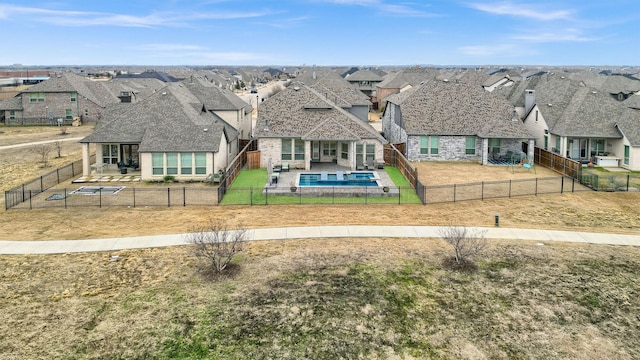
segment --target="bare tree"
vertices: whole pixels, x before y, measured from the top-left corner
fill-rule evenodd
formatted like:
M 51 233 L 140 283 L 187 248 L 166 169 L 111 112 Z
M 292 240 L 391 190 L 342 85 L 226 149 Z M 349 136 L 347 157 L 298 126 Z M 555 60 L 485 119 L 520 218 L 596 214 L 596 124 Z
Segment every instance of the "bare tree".
M 40 156 L 40 162 L 42 163 L 42 167 L 48 167 L 49 165 L 48 161 L 49 155 L 51 151 L 51 147 L 47 144 L 38 144 L 40 145 L 35 145 L 33 148 L 34 153 Z
M 450 245 L 453 247 L 455 253 L 454 260 L 457 265 L 468 263 L 471 263 L 473 259 L 483 254 L 488 247 L 488 242 L 485 237 L 487 231 L 477 230 L 470 230 L 463 226 L 446 226 L 439 231 L 440 236 Z
M 61 141 L 57 141 L 53 144 L 55 144 L 55 146 L 57 154 L 56 158 L 61 158 L 62 144 L 62 142 Z
M 193 245 L 193 253 L 197 256 L 203 258 L 209 262 L 207 268 L 218 273 L 223 272 L 236 254 L 243 251 L 246 234 L 246 230 L 242 227 L 238 229 L 234 230 L 229 229 L 226 223 L 221 220 L 210 219 L 206 225 L 194 227 L 187 236 L 187 242 Z

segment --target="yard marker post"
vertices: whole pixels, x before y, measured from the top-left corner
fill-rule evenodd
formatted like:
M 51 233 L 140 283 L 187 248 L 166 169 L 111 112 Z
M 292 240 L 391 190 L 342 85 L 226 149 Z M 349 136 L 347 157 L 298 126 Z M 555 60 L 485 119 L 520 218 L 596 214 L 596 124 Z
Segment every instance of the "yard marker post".
M 29 190 L 29 208 L 31 211 L 32 207 L 32 194 L 31 192 L 33 191 Z
M 512 181 L 510 178 L 509 183 L 509 188 L 508 197 L 511 198 L 512 185 Z
M 102 187 L 100 184 L 99 189 L 99 208 L 101 208 L 102 202 Z
M 41 192 L 45 191 L 43 189 L 43 176 L 40 176 L 40 192 Z
M 136 188 L 134 187 L 132 188 L 133 192 L 133 206 L 135 209 L 136 205 Z
M 484 182 L 481 182 L 481 200 L 484 200 Z
M 170 187 L 167 187 L 167 195 L 168 207 L 170 207 Z
M 67 209 L 67 190 L 68 189 L 64 188 L 64 208 Z
M 538 179 L 536 176 L 535 181 L 535 196 L 539 195 L 538 194 Z
M 454 184 L 453 189 L 453 202 L 456 202 L 456 184 Z
M 564 184 L 564 175 L 561 179 L 561 189 L 560 193 L 563 194 Z
M 183 207 L 186 207 L 186 187 L 183 187 Z
M 61 169 L 57 168 L 56 170 L 57 180 L 57 184 L 61 183 L 60 182 L 60 177 L 59 170 Z
M 629 190 L 630 176 L 628 173 L 627 178 L 626 189 L 627 193 Z
M 572 178 L 572 191 L 571 191 L 572 193 L 575 192 L 575 178 Z

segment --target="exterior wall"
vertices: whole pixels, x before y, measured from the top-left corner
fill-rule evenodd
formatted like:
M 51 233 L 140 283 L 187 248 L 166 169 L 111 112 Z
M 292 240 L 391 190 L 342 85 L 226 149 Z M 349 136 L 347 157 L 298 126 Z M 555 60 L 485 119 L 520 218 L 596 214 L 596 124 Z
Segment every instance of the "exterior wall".
M 424 161 L 428 160 L 447 161 L 476 161 L 480 163 L 482 162 L 483 141 L 480 138 L 476 138 L 476 148 L 474 156 L 466 154 L 466 136 L 439 136 L 439 145 L 438 154 L 434 155 L 430 154 L 420 154 L 421 136 L 409 136 L 407 143 L 407 158 L 411 161 Z
M 235 128 L 239 133 L 239 139 L 250 139 L 252 132 L 251 114 L 244 114 L 244 109 L 239 110 L 221 111 L 213 111 L 217 116 L 221 118 L 231 126 Z
M 548 126 L 542 114 L 537 105 L 530 111 L 530 112 L 524 120 L 524 125 L 527 130 L 534 138 L 536 142 L 540 147 L 544 148 L 544 144 L 545 130 L 549 131 L 548 130 Z M 549 136 L 549 149 L 546 150 L 551 151 L 551 147 L 555 147 L 555 139 L 551 142 L 551 136 Z M 537 122 L 536 119 L 536 113 L 537 115 Z
M 60 93 L 45 93 L 43 102 L 31 102 L 29 93 L 22 93 L 22 104 L 24 111 L 21 119 L 15 119 L 25 123 L 49 123 L 49 114 L 52 113 L 54 121 L 59 118 L 66 119 L 66 110 L 70 108 L 73 118 L 80 117 L 86 122 L 95 121 L 101 118 L 103 111 L 102 107 L 86 99 L 80 94 L 76 94 L 76 102 L 71 102 L 71 92 L 62 92 Z M 65 119 L 65 124 L 69 124 L 71 121 Z M 85 110 L 89 115 L 85 116 Z
M 361 120 L 367 123 L 368 123 L 368 119 L 369 107 L 368 105 L 353 105 L 348 111 L 352 114 L 359 118 Z
M 379 103 L 383 101 L 386 97 L 395 93 L 397 93 L 401 90 L 398 88 L 386 88 L 376 87 L 376 92 L 377 102 Z
M 387 107 L 385 111 L 384 116 L 382 120 L 382 129 L 384 133 L 385 138 L 391 143 L 403 143 L 407 142 L 408 137 L 402 125 L 402 117 L 399 105 L 388 103 Z

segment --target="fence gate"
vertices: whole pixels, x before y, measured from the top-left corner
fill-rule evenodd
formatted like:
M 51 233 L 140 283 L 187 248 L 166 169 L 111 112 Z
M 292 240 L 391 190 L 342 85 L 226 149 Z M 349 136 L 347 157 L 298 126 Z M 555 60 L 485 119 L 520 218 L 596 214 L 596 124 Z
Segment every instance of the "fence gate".
M 249 169 L 256 169 L 260 168 L 260 151 L 248 151 L 247 154 L 247 159 L 246 168 Z

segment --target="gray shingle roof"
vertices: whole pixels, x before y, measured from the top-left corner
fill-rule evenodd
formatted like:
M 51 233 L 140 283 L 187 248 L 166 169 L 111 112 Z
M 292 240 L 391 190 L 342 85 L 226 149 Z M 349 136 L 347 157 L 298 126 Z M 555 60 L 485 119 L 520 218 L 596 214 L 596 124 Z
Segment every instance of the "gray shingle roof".
M 395 99 L 402 100 L 395 104 L 401 106 L 402 117 L 406 132 L 410 135 L 453 135 L 478 136 L 486 138 L 532 138 L 520 120 L 513 121 L 514 113 L 514 108 L 508 101 L 491 95 L 479 86 L 470 86 L 466 84 L 440 81 L 429 81 L 409 91 L 406 95 L 398 94 Z
M 623 104 L 612 98 L 608 93 L 584 86 L 581 82 L 573 80 L 565 76 L 550 76 L 538 85 L 535 90 L 536 103 L 548 126 L 550 132 L 561 136 L 580 137 L 620 138 L 620 134 L 614 127 L 615 120 L 624 108 Z
M 375 139 L 386 142 L 374 128 L 343 109 L 334 105 L 332 101 L 325 100 L 324 95 L 308 86 L 298 82 L 293 82 L 288 88 L 269 98 L 260 105 L 257 122 L 254 133 L 256 137 L 286 137 L 321 140 L 340 140 Z M 309 108 L 308 104 L 314 104 L 313 108 Z
M 21 96 L 15 96 L 17 97 L 7 98 L 9 99 L 0 100 L 0 110 L 21 110 L 23 109 L 22 104 L 22 100 Z
M 184 87 L 180 87 L 177 83 L 172 83 L 148 98 L 137 103 L 129 104 L 119 104 L 109 108 L 104 117 L 92 134 L 80 141 L 84 143 L 140 143 L 140 152 L 163 151 L 218 151 L 221 137 L 224 128 L 224 124 L 207 111 L 201 111 L 202 105 L 195 96 Z M 230 128 L 225 131 L 235 131 Z
M 186 87 L 198 98 L 201 103 L 205 104 L 208 110 L 239 110 L 250 106 L 233 92 L 219 87 L 198 77 L 194 77 L 193 79 L 189 78 L 181 82 L 182 85 Z
M 351 74 L 346 77 L 346 80 L 352 82 L 367 81 L 380 82 L 384 79 L 381 76 L 374 72 L 370 70 L 359 70 Z
M 632 146 L 640 146 L 640 111 L 628 108 L 623 110 L 616 120 L 616 126 L 629 141 Z
M 71 72 L 66 72 L 57 77 L 53 77 L 47 80 L 32 86 L 25 90 L 24 93 L 45 92 L 43 93 L 75 92 L 80 96 L 82 96 L 99 105 L 105 107 L 109 102 L 105 102 L 105 100 L 95 95 L 90 89 L 88 83 L 92 81 Z

